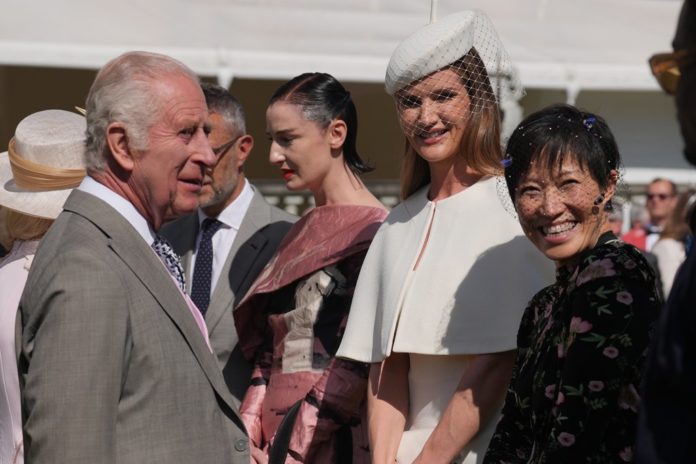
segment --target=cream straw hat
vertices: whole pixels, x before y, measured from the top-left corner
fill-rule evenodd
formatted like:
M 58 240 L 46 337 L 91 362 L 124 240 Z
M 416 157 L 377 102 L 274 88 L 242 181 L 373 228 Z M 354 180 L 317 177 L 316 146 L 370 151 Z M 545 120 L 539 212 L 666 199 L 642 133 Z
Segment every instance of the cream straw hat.
M 0 205 L 31 216 L 50 219 L 54 219 L 61 213 L 63 204 L 74 187 L 78 186 L 85 175 L 85 135 L 86 125 L 85 118 L 77 114 L 61 110 L 46 110 L 29 115 L 20 122 L 15 131 L 15 136 L 10 140 L 8 150 L 0 154 Z

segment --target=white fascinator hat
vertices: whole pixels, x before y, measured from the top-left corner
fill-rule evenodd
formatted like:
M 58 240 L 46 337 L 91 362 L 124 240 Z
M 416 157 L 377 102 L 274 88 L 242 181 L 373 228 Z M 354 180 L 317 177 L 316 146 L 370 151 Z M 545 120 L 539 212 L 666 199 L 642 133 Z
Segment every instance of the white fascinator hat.
M 54 219 L 61 213 L 63 204 L 74 187 L 77 187 L 85 176 L 85 137 L 86 123 L 84 117 L 74 113 L 62 110 L 46 110 L 29 115 L 18 124 L 6 152 L 0 153 L 0 205 L 27 215 L 47 219 Z
M 476 93 L 487 100 L 498 103 L 505 93 L 516 100 L 522 96 L 523 90 L 517 73 L 489 18 L 483 12 L 476 10 L 468 10 L 451 14 L 421 28 L 400 43 L 391 56 L 385 76 L 385 86 L 388 94 L 394 95 L 402 89 L 438 71 L 451 68 L 461 74 L 465 73 L 470 93 Z

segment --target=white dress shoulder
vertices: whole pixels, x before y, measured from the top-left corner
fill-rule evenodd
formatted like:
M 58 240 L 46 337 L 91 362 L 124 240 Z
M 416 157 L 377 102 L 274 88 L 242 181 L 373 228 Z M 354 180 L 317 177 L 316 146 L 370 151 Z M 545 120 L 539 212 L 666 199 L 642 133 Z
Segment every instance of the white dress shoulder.
M 507 351 L 516 348 L 516 336 L 521 316 L 528 301 L 536 292 L 554 280 L 553 265 L 524 236 L 517 220 L 505 210 L 499 200 L 495 178 L 485 178 L 460 193 L 436 202 L 427 199 L 428 187 L 424 187 L 394 209 L 382 225 L 370 247 L 358 280 L 345 333 L 337 355 L 365 362 L 381 362 L 394 351 L 410 354 L 411 364 L 409 379 L 410 408 L 409 419 L 399 452 L 399 462 L 410 462 L 417 454 L 439 419 L 467 366 L 468 355 Z M 476 461 L 476 450 L 484 453 L 496 422 L 494 418 L 470 445 L 472 452 L 467 454 Z

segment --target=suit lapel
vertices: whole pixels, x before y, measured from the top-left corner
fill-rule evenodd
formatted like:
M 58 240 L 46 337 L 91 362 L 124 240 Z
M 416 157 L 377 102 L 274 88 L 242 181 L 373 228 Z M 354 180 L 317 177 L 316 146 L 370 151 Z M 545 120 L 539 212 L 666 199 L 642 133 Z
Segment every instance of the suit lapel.
M 102 230 L 109 238 L 109 246 L 132 271 L 135 276 L 148 290 L 180 331 L 199 363 L 207 378 L 220 397 L 236 412 L 235 404 L 229 395 L 214 357 L 210 351 L 184 299 L 170 275 L 155 253 L 126 220 L 105 202 L 84 192 L 74 191 L 65 208 L 84 216 Z
M 255 190 L 254 195 L 230 250 L 211 298 L 210 305 L 206 317 L 209 333 L 211 333 L 222 317 L 236 302 L 235 297 L 241 285 L 245 280 L 249 272 L 268 240 L 262 229 L 271 222 L 271 208 L 263 199 L 260 193 Z

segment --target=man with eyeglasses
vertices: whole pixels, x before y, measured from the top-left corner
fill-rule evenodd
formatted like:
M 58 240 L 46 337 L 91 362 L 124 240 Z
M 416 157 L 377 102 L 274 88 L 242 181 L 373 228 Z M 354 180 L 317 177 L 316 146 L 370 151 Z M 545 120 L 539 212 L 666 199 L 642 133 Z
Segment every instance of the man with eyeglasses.
M 176 253 L 181 256 L 186 278 L 187 291 L 203 315 L 208 329 L 211 344 L 230 391 L 240 402 L 250 381 L 251 367 L 242 356 L 237 344 L 238 339 L 232 313 L 233 309 L 241 300 L 259 273 L 275 252 L 280 242 L 297 217 L 267 203 L 261 194 L 245 178 L 243 167 L 254 146 L 253 137 L 246 132 L 244 111 L 239 101 L 225 89 L 214 84 L 204 83 L 201 86 L 208 106 L 211 129 L 209 142 L 217 159 L 215 165 L 205 171 L 203 183 L 199 196 L 200 205 L 195 213 L 176 220 L 163 228 L 163 233 L 171 242 Z
M 650 251 L 655 243 L 659 240 L 660 234 L 672 213 L 675 208 L 678 194 L 676 185 L 670 180 L 662 178 L 656 178 L 650 182 L 647 188 L 646 201 L 646 206 L 650 219 L 650 223 L 647 227 L 647 233 L 645 250 Z

